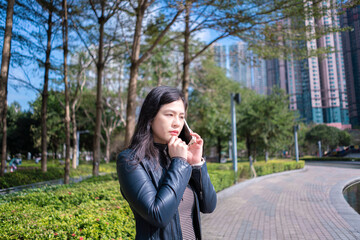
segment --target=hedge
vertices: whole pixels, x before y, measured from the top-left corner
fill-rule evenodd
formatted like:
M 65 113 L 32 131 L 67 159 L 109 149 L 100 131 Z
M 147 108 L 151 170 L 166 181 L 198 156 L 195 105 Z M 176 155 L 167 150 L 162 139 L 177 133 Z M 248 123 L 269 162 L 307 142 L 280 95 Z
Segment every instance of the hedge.
M 2 213 L 0 217 L 0 239 L 121 239 L 135 239 L 135 224 L 133 215 L 129 206 L 120 193 L 116 174 L 109 174 L 105 176 L 91 178 L 79 183 L 68 185 L 62 185 L 50 186 L 37 189 L 31 189 L 24 191 L 0 196 L 0 212 Z M 212 181 L 217 192 L 232 185 L 234 181 L 234 175 L 231 164 L 208 163 L 209 174 Z M 259 175 L 274 171 L 289 170 L 303 167 L 305 162 L 269 161 L 268 163 L 258 162 L 254 164 L 255 168 Z M 248 163 L 238 163 L 238 179 L 249 176 L 249 168 Z
M 304 157 L 300 158 L 301 160 L 308 161 L 360 161 L 360 158 L 342 157 L 328 157 L 324 156 L 326 157 Z
M 208 169 L 211 180 L 217 192 L 222 190 L 232 185 L 235 180 L 234 176 L 234 172 L 232 168 L 232 163 L 219 164 L 217 163 L 208 163 Z M 304 167 L 305 163 L 303 160 L 298 162 L 294 161 L 282 160 L 271 160 L 266 163 L 263 161 L 254 162 L 254 166 L 257 176 L 261 176 L 273 173 L 291 170 L 300 169 Z M 236 180 L 239 181 L 250 178 L 251 174 L 249 164 L 248 162 L 238 162 L 238 169 L 237 171 L 238 175 Z
M 23 185 L 52 180 L 60 179 L 64 179 L 64 165 L 61 165 L 52 163 L 48 165 L 47 172 L 44 174 L 38 164 L 34 166 L 35 163 L 29 163 L 26 161 L 22 161 L 26 163 L 19 166 L 26 169 L 20 169 L 14 172 L 9 172 L 5 173 L 4 177 L 0 177 L 0 189 Z M 70 169 L 70 177 L 76 177 L 90 175 L 92 174 L 92 164 L 80 164 L 77 169 Z M 108 164 L 101 164 L 99 171 L 105 173 L 116 172 L 115 163 L 112 162 Z
M 66 186 L 62 185 L 34 190 L 30 190 L 20 193 L 10 194 L 13 196 L 6 196 L 0 197 L 0 212 L 2 212 L 0 219 L 0 239 L 112 239 L 134 239 L 135 233 L 135 225 L 132 213 L 128 205 L 119 192 L 119 183 L 108 176 L 104 178 L 95 178 L 76 184 Z

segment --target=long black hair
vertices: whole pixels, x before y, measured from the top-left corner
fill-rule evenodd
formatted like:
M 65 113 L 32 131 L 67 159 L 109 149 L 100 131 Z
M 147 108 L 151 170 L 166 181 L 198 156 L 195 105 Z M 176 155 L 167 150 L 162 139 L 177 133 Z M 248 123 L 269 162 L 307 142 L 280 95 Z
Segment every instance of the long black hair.
M 158 149 L 154 145 L 153 135 L 151 128 L 151 124 L 158 112 L 160 108 L 164 105 L 181 99 L 183 101 L 185 110 L 186 111 L 187 107 L 187 103 L 181 91 L 175 88 L 170 87 L 166 86 L 159 86 L 151 90 L 145 99 L 143 103 L 133 137 L 132 138 L 129 148 L 133 150 L 133 154 L 134 160 L 138 163 L 145 158 L 150 160 L 153 159 L 157 159 L 158 153 Z

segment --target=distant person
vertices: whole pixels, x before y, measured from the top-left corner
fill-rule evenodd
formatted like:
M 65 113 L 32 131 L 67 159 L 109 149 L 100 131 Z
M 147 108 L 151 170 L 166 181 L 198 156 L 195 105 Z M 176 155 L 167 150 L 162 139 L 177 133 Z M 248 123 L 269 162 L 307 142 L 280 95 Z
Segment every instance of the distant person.
M 36 156 L 35 159 L 35 163 L 38 164 L 41 160 L 41 156 Z
M 22 164 L 22 159 L 17 157 L 15 157 L 11 159 L 9 163 L 10 168 L 10 172 L 15 172 L 13 171 L 17 170 L 17 166 Z
M 120 153 L 117 160 L 117 171 L 119 179 L 121 193 L 128 202 L 134 214 L 136 223 L 136 239 L 201 239 L 200 213 L 212 213 L 216 206 L 216 193 L 208 175 L 206 164 L 202 158 L 203 150 L 203 141 L 199 135 L 191 132 L 192 137 L 196 137 L 195 143 L 187 145 L 179 136 L 183 130 L 187 105 L 182 94 L 178 89 L 163 86 L 152 89 L 147 96 L 142 106 L 137 124 L 129 148 Z

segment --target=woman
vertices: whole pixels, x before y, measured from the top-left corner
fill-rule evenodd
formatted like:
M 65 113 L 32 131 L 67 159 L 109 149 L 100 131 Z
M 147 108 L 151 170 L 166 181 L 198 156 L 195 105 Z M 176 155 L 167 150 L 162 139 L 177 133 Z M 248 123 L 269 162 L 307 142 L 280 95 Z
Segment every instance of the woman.
M 136 128 L 132 139 L 129 148 L 120 153 L 117 160 L 117 171 L 119 179 L 121 193 L 128 202 L 134 214 L 136 222 L 136 239 L 201 239 L 200 222 L 200 212 L 207 213 L 214 211 L 216 204 L 216 193 L 207 173 L 207 168 L 202 157 L 203 141 L 197 133 L 191 133 L 197 140 L 189 146 L 179 137 L 184 124 L 187 105 L 181 92 L 177 89 L 163 86 L 152 89 L 143 103 Z

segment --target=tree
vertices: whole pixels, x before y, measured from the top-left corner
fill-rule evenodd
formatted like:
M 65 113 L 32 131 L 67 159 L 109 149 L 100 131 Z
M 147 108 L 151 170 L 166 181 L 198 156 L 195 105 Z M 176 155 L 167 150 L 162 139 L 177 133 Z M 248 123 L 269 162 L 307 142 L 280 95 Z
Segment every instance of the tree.
M 64 65 L 64 77 L 65 99 L 65 114 L 64 118 L 65 128 L 65 144 L 66 148 L 65 157 L 65 167 L 64 180 L 64 184 L 69 184 L 70 178 L 69 180 L 70 174 L 70 107 L 69 90 L 70 92 L 68 81 L 68 68 L 67 64 L 68 48 L 68 15 L 67 0 L 63 0 L 62 4 L 63 10 L 63 43 Z
M 9 106 L 7 114 L 7 121 L 8 127 L 7 142 L 8 150 L 10 155 L 14 155 L 20 153 L 25 157 L 29 152 L 33 155 L 36 151 L 34 145 L 33 132 L 32 134 L 31 128 L 38 127 L 40 122 L 35 121 L 32 117 L 32 113 L 30 111 L 22 112 L 19 103 L 15 102 Z
M 154 0 L 148 0 L 142 1 L 138 0 L 138 4 L 136 6 L 132 5 L 133 10 L 136 17 L 136 21 L 131 51 L 131 57 L 130 76 L 128 88 L 127 110 L 126 113 L 126 123 L 125 144 L 128 145 L 129 144 L 135 128 L 135 114 L 136 106 L 137 86 L 137 82 L 139 66 L 146 60 L 150 57 L 150 55 L 154 49 L 159 43 L 175 22 L 179 15 L 183 12 L 184 8 L 180 5 L 179 5 L 174 14 L 172 14 L 168 23 L 164 29 L 160 32 L 151 46 L 147 50 L 143 51 L 140 57 L 141 47 L 142 27 L 145 16 L 149 8 L 154 4 Z M 169 6 L 169 11 L 174 7 Z M 173 3 L 169 2 L 170 6 Z
M 53 16 L 55 9 L 53 0 L 49 0 L 51 2 L 41 1 L 40 2 L 45 11 L 48 11 L 48 20 L 47 25 L 48 27 L 46 31 L 47 33 L 47 40 L 46 51 L 45 66 L 44 64 L 45 69 L 44 82 L 42 94 L 41 120 L 41 167 L 43 172 L 47 172 L 47 149 L 48 145 L 47 138 L 47 109 L 48 95 L 49 73 L 51 65 L 50 60 L 50 56 L 52 48 L 51 46 L 52 42 L 52 38 L 53 30 L 52 31 L 53 23 Z
M 106 78 L 104 82 L 103 106 L 103 110 L 104 108 L 102 119 L 103 117 L 102 127 L 105 137 L 104 139 L 106 163 L 109 163 L 111 155 L 111 148 L 113 136 L 113 133 L 118 129 L 124 130 L 126 123 L 126 109 L 125 105 L 126 101 L 125 81 L 123 73 L 120 69 L 124 69 L 124 62 L 125 54 L 120 54 L 122 52 L 120 49 L 120 53 L 118 51 L 114 52 L 115 57 L 113 62 L 106 67 L 105 72 Z M 116 143 L 119 149 L 123 145 L 123 141 Z M 116 60 L 117 64 L 114 64 Z
M 71 111 L 72 130 L 73 136 L 73 157 L 72 168 L 76 170 L 78 158 L 77 157 L 77 140 L 78 142 L 77 135 L 78 127 L 76 113 L 80 106 L 80 101 L 84 86 L 86 82 L 86 71 L 92 63 L 92 60 L 88 58 L 85 52 L 79 51 L 72 55 L 75 57 L 77 56 L 77 62 L 72 64 L 69 68 L 70 78 L 73 77 L 73 81 L 70 81 L 70 83 L 73 82 L 71 86 L 72 92 L 70 101 Z
M 257 127 L 257 122 L 262 118 L 262 114 L 257 107 L 261 107 L 262 101 L 262 96 L 254 94 L 249 98 L 247 104 L 242 102 L 238 108 L 237 127 L 237 131 L 239 135 L 245 139 L 246 148 L 248 157 L 250 157 L 256 148 L 259 141 L 259 135 L 261 132 Z
M 189 104 L 188 115 L 189 123 L 194 131 L 198 132 L 206 142 L 206 147 L 217 145 L 219 161 L 220 161 L 222 148 L 227 144 L 231 134 L 230 101 L 230 93 L 235 92 L 242 92 L 245 96 L 247 94 L 245 89 L 241 89 L 239 84 L 227 78 L 223 70 L 215 65 L 214 61 L 204 60 L 200 66 L 194 70 L 194 87 L 189 95 Z
M 159 43 L 159 47 L 155 48 L 152 53 L 150 58 L 147 59 L 139 68 L 139 80 L 138 88 L 142 92 L 142 88 L 160 86 L 160 85 L 175 86 L 180 86 L 181 82 L 181 76 L 180 78 L 182 61 L 180 54 L 181 50 L 180 51 L 181 44 L 177 37 L 179 34 L 178 32 L 169 30 Z M 146 49 L 152 46 L 157 37 L 167 25 L 165 14 L 161 14 L 153 19 L 149 20 L 143 35 L 145 39 L 140 48 Z M 141 92 L 138 97 L 142 97 Z M 146 91 L 145 95 L 147 95 Z
M 343 130 L 343 131 L 338 132 L 339 144 L 338 142 L 339 146 L 348 146 L 350 145 L 352 141 L 352 137 L 351 137 L 350 133 L 347 133 L 349 132 Z
M 248 157 L 253 156 L 256 160 L 257 150 L 265 150 L 266 153 L 270 149 L 274 142 L 284 142 L 284 140 L 291 141 L 292 133 L 296 115 L 288 109 L 288 98 L 283 91 L 277 91 L 268 96 L 258 95 L 253 95 L 253 98 L 247 103 L 241 103 L 239 107 L 239 120 L 237 124 L 240 135 L 245 138 L 248 155 Z
M 112 97 L 108 96 L 104 101 L 105 104 L 104 119 L 102 126 L 103 129 L 105 133 L 105 141 L 106 149 L 105 153 L 106 159 L 106 163 L 109 163 L 110 159 L 111 149 L 110 149 L 112 141 L 111 142 L 112 136 L 113 134 L 116 129 L 120 127 L 124 127 L 125 123 L 124 109 L 124 105 L 123 103 L 124 101 L 120 90 L 118 95 Z M 119 105 L 117 106 L 111 103 L 119 103 Z
M 113 134 L 118 128 L 123 129 L 125 124 L 125 110 L 126 92 L 123 91 L 123 85 L 118 83 L 118 79 L 113 79 L 108 77 L 104 85 L 103 99 L 102 124 L 102 130 L 100 139 L 102 144 L 105 146 L 105 155 L 106 163 L 108 163 L 110 159 L 111 155 L 111 149 Z M 94 106 L 94 100 L 95 92 L 89 89 L 85 89 L 87 90 L 82 94 L 82 105 L 79 109 L 86 117 L 86 119 L 80 120 L 84 123 L 87 122 L 87 129 L 94 129 L 95 124 L 94 117 L 96 114 L 96 109 L 92 106 Z M 110 70 L 107 70 L 107 75 L 110 75 Z M 116 144 L 120 145 L 123 143 L 119 142 Z
M 12 80 L 16 80 L 17 86 L 29 88 L 41 92 L 43 97 L 42 116 L 42 159 L 41 163 L 43 172 L 47 172 L 47 126 L 46 117 L 48 92 L 48 88 L 50 77 L 50 72 L 54 67 L 55 65 L 51 59 L 51 52 L 54 50 L 56 42 L 55 34 L 57 30 L 56 25 L 58 20 L 57 16 L 59 11 L 55 6 L 59 5 L 57 0 L 38 0 L 26 1 L 18 0 L 16 7 L 15 16 L 17 20 L 15 36 L 15 42 L 17 45 L 17 51 L 13 53 L 14 57 L 15 57 L 11 64 L 17 67 L 17 73 L 11 76 Z M 33 69 L 37 70 L 40 68 L 44 68 L 44 72 L 43 89 L 41 90 L 34 86 L 33 80 L 42 75 L 37 73 L 30 76 Z M 20 70 L 24 74 L 17 74 Z
M 49 143 L 48 148 L 53 154 L 53 157 L 57 157 L 57 154 L 65 141 L 65 131 L 63 121 L 65 113 L 65 109 L 61 103 L 64 102 L 64 93 L 51 90 L 49 93 L 47 113 L 47 124 L 48 128 L 47 133 L 47 137 L 46 141 Z M 33 119 L 41 124 L 41 119 L 42 99 L 41 95 L 38 95 L 34 102 L 30 104 L 33 112 Z M 41 131 L 42 130 L 33 125 L 32 131 L 34 138 L 35 148 L 41 148 Z
M 74 23 L 76 27 L 80 26 L 81 29 L 77 28 L 78 34 L 81 39 L 82 39 L 88 50 L 89 55 L 91 56 L 93 60 L 96 64 L 97 71 L 97 75 L 96 114 L 96 120 L 94 138 L 93 161 L 93 175 L 98 176 L 99 172 L 99 168 L 101 149 L 100 143 L 102 119 L 101 120 L 102 112 L 102 87 L 103 73 L 105 65 L 110 55 L 110 51 L 112 47 L 111 42 L 115 36 L 115 35 L 109 38 L 110 43 L 107 47 L 107 50 L 104 56 L 104 50 L 105 46 L 104 42 L 105 38 L 105 24 L 122 8 L 121 4 L 126 1 L 108 1 L 104 0 L 99 2 L 97 1 L 89 0 L 88 4 L 85 2 L 79 5 L 81 9 L 77 9 L 77 12 L 83 12 L 84 10 L 85 15 L 90 18 L 80 23 L 79 19 L 74 19 Z M 97 57 L 94 57 L 91 50 L 86 44 L 86 40 L 82 37 L 82 33 L 87 34 L 88 30 L 94 28 L 93 22 L 88 20 L 93 20 L 92 16 L 88 15 L 91 11 L 95 17 L 98 24 L 98 40 Z
M 280 142 L 284 143 L 289 141 L 292 142 L 293 132 L 293 127 L 297 124 L 295 120 L 296 118 L 296 112 L 290 111 L 288 97 L 283 90 L 278 89 L 274 89 L 272 93 L 268 96 L 262 99 L 260 103 L 261 112 L 262 116 L 257 124 L 257 125 L 261 140 L 263 144 L 265 152 L 265 160 L 268 161 L 268 152 L 271 146 L 275 145 L 272 143 Z
M 9 0 L 7 6 L 6 21 L 6 25 L 3 46 L 1 67 L 0 80 L 0 113 L 2 132 L 2 146 L 1 151 L 2 149 L 1 164 L 1 171 L 0 176 L 4 176 L 7 154 L 7 92 L 8 78 L 10 59 L 11 44 L 13 21 L 13 17 L 15 0 Z
M 305 140 L 312 144 L 317 144 L 319 140 L 320 141 L 321 141 L 322 146 L 326 147 L 327 151 L 328 151 L 337 147 L 337 146 L 344 145 L 349 145 L 351 141 L 351 137 L 350 134 L 345 131 L 340 130 L 334 127 L 328 126 L 324 124 L 320 124 L 313 127 L 306 133 Z

